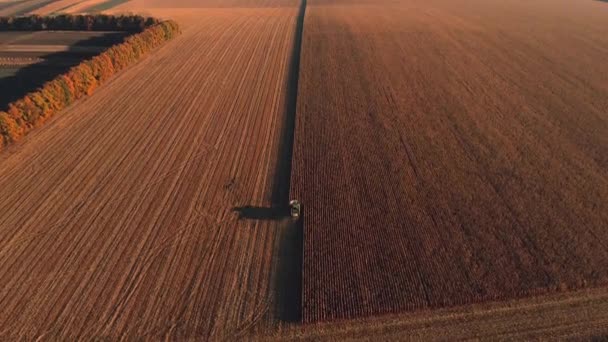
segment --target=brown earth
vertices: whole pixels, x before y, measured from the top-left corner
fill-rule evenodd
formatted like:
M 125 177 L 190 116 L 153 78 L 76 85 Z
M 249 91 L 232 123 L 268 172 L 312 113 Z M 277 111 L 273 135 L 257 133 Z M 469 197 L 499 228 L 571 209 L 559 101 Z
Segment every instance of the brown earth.
M 311 0 L 308 5 L 302 49 L 291 195 L 304 204 L 303 318 L 306 323 L 516 298 L 541 293 L 608 285 L 608 86 L 608 65 L 604 61 L 608 48 L 608 5 L 597 1 L 454 1 L 344 2 Z
M 287 133 L 293 111 L 294 71 L 291 65 L 298 3 L 286 1 L 280 3 L 244 1 L 235 8 L 216 8 L 212 1 L 135 0 L 114 10 L 178 19 L 184 30 L 183 35 L 98 90 L 95 95 L 78 103 L 0 155 L 0 249 L 0 339 L 34 338 L 66 340 L 78 338 L 143 339 L 180 338 L 222 340 L 306 340 L 458 338 L 590 337 L 608 332 L 608 294 L 602 289 L 437 310 L 430 310 L 332 323 L 301 325 L 300 320 L 299 285 L 301 278 L 301 231 L 276 208 L 287 200 Z

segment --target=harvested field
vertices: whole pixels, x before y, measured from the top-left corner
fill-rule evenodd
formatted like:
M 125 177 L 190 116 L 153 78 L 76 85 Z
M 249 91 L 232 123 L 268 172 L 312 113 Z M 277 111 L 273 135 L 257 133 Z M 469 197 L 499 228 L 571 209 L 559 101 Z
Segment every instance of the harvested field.
M 27 37 L 27 36 L 33 32 L 6 31 L 0 31 L 0 46 L 14 42 Z
M 172 12 L 176 9 L 185 8 L 208 9 L 213 10 L 222 8 L 231 10 L 238 9 L 274 8 L 293 8 L 295 2 L 291 0 L 182 0 L 175 2 L 164 0 L 132 0 L 125 6 L 120 8 L 129 9 L 145 9 L 149 10 L 162 9 L 167 9 Z
M 60 12 L 76 14 L 77 13 L 85 13 L 98 12 L 94 9 L 98 6 L 102 7 L 113 4 L 105 0 L 85 0 L 76 3 L 73 5 L 65 8 Z M 110 6 L 104 9 L 106 10 L 111 8 L 115 6 Z
M 92 5 L 86 9 L 85 8 L 85 12 L 89 13 L 93 13 L 104 12 L 112 9 L 115 7 L 128 2 L 129 0 L 107 0 L 103 2 L 100 2 L 102 3 Z
M 308 5 L 302 49 L 291 197 L 300 199 L 304 206 L 303 320 L 314 322 L 470 304 L 485 301 L 504 300 L 544 293 L 608 285 L 608 65 L 604 62 L 608 47 L 608 6 L 600 1 L 533 1 L 420 1 L 348 2 L 311 0 Z
M 146 338 L 180 337 L 229 339 L 256 324 L 261 318 L 284 310 L 274 299 L 289 297 L 290 293 L 276 287 L 289 285 L 289 279 L 278 285 L 271 281 L 271 269 L 299 269 L 276 264 L 275 248 L 290 231 L 289 223 L 275 213 L 273 204 L 287 201 L 289 173 L 281 172 L 280 154 L 286 117 L 293 36 L 298 8 L 295 2 L 293 8 L 217 14 L 201 11 L 196 14 L 196 25 L 190 25 L 182 35 L 102 87 L 93 94 L 0 153 L 0 307 L 0 339 Z M 260 212 L 270 213 L 264 220 L 250 218 Z
M 87 0 L 57 0 L 49 3 L 31 12 L 31 14 L 46 15 L 52 15 L 62 13 L 67 13 L 66 11 L 70 8 L 77 4 L 78 4 L 83 2 Z
M 125 32 L 81 31 L 36 31 L 32 32 L 16 31 L 0 32 L 0 47 L 7 45 L 30 45 L 34 46 L 41 45 L 85 46 L 89 46 L 108 47 L 122 42 L 129 33 Z
M 32 13 L 41 8 L 53 2 L 55 0 L 17 0 L 4 3 L 0 3 L 0 16 L 14 16 L 25 15 L 29 13 Z
M 31 14 L 46 15 L 53 15 L 63 13 L 75 14 L 76 13 L 92 13 L 110 9 L 118 5 L 128 2 L 130 0 L 20 0 L 4 3 L 0 2 L 0 16 L 10 16 Z
M 311 341 L 327 340 L 336 341 L 350 340 L 413 341 L 498 340 L 508 341 L 519 340 L 547 340 L 564 339 L 584 340 L 605 336 L 608 329 L 608 297 L 606 289 L 536 297 L 504 303 L 488 303 L 456 308 L 421 311 L 398 315 L 385 315 L 363 319 L 317 324 L 293 325 L 252 336 L 251 338 L 263 341 L 279 340 L 284 341 L 304 340 Z
M 89 54 L 94 55 L 102 52 L 105 48 L 98 46 L 80 46 L 58 45 L 10 45 L 6 46 L 0 46 L 0 56 L 4 54 L 28 54 L 32 53 L 39 54 L 43 54 L 63 52 L 72 52 L 75 54 Z
M 30 13 L 34 14 L 45 15 L 64 14 L 69 13 L 67 14 L 95 13 L 107 11 L 113 9 L 114 7 L 128 3 L 131 0 L 57 0 L 48 3 L 45 5 L 36 9 Z

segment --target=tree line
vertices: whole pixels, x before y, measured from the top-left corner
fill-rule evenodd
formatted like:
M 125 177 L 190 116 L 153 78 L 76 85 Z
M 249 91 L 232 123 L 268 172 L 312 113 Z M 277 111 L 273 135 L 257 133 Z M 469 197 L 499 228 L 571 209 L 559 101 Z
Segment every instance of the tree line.
M 22 98 L 9 104 L 7 111 L 0 111 L 0 148 L 18 140 L 32 129 L 42 124 L 48 119 L 80 98 L 92 94 L 97 87 L 116 73 L 134 63 L 152 50 L 180 33 L 179 25 L 173 21 L 164 21 L 160 22 L 155 20 L 155 23 L 141 31 L 130 36 L 122 43 L 113 46 L 99 55 L 83 62 L 72 68 L 67 72 L 46 83 L 39 89 L 26 95 Z
M 103 14 L 77 15 L 62 14 L 55 16 L 45 16 L 35 15 L 15 17 L 0 17 L 0 31 L 28 31 L 51 30 L 67 30 L 90 31 L 112 31 L 141 32 L 146 28 L 159 23 L 159 19 L 137 15 L 122 15 L 116 16 Z

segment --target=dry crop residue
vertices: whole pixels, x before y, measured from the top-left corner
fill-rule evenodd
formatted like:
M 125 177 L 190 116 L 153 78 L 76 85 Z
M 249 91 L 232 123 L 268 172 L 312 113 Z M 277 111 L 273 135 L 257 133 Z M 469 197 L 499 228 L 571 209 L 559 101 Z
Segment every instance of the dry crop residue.
M 181 36 L 99 89 L 96 94 L 78 103 L 0 155 L 0 339 L 89 339 L 93 337 L 122 338 L 229 338 L 274 310 L 270 293 L 275 285 L 269 282 L 275 244 L 289 225 L 281 220 L 240 220 L 232 208 L 244 206 L 270 207 L 279 141 L 285 120 L 285 94 L 297 8 L 295 1 L 293 8 L 272 8 L 248 12 L 190 11 L 194 19 Z
M 488 1 L 417 1 L 353 2 L 311 0 L 308 5 L 302 49 L 291 195 L 304 204 L 303 316 L 306 323 L 467 304 L 578 288 L 608 285 L 608 63 L 604 62 L 608 47 L 608 7 L 600 1 L 569 2 L 565 1 L 510 2 Z

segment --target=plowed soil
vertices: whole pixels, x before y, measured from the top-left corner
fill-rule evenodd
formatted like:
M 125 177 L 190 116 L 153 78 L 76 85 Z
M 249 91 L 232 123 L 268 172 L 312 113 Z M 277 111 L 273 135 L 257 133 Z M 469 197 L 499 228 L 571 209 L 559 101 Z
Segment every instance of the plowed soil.
M 310 0 L 308 7 L 302 49 L 291 195 L 304 203 L 303 319 L 312 322 L 468 304 L 491 300 L 505 300 L 541 293 L 608 285 L 608 78 L 608 65 L 604 61 L 608 48 L 608 5 L 599 1 L 536 1 L 532 2 L 460 1 L 351 2 Z

